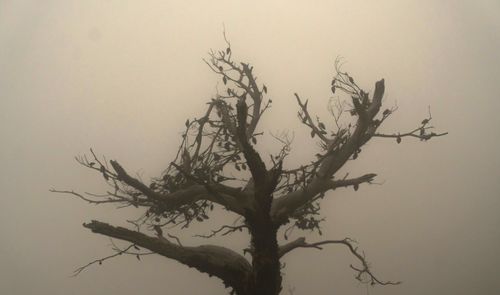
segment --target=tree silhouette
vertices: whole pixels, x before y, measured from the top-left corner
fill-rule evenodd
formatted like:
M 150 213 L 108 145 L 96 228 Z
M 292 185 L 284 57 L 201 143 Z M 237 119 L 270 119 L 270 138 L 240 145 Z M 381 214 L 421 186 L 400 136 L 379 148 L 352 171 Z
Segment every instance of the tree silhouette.
M 122 254 L 134 254 L 139 259 L 144 254 L 155 253 L 172 259 L 222 280 L 225 286 L 231 289 L 232 294 L 246 295 L 250 294 L 271 295 L 279 294 L 282 289 L 281 257 L 298 248 L 320 248 L 328 244 L 339 244 L 345 246 L 359 262 L 351 266 L 358 280 L 364 283 L 386 285 L 400 283 L 378 279 L 372 272 L 363 252 L 359 250 L 355 241 L 349 238 L 308 243 L 303 236 L 288 242 L 289 233 L 293 229 L 317 231 L 321 234 L 319 211 L 321 201 L 329 191 L 351 186 L 356 192 L 360 185 L 373 182 L 377 174 L 371 173 L 352 178 L 338 175 L 338 171 L 350 160 L 356 160 L 363 146 L 374 137 L 392 138 L 399 144 L 404 137 L 414 137 L 424 141 L 447 133 L 432 133 L 431 115 L 410 131 L 384 135 L 376 131 L 397 108 L 381 109 L 385 86 L 383 79 L 375 83 L 372 95 L 360 88 L 353 78 L 336 63 L 336 72 L 331 84 L 332 92 L 348 96 L 349 102 L 340 100 L 328 108 L 333 118 L 325 123 L 309 112 L 308 101 L 295 94 L 298 107 L 298 118 L 309 129 L 312 141 L 319 143 L 321 150 L 312 161 L 294 168 L 285 168 L 292 141 L 286 136 L 275 136 L 282 148 L 267 160 L 257 148 L 257 142 L 263 134 L 256 131 L 263 113 L 270 108 L 272 101 L 267 98 L 267 86 L 258 83 L 251 64 L 234 61 L 230 44 L 226 39 L 227 47 L 224 51 L 211 51 L 206 62 L 212 71 L 222 79 L 225 91 L 209 101 L 206 111 L 200 118 L 186 121 L 177 155 L 160 177 L 152 179 L 148 184 L 130 175 L 119 162 L 102 160 L 91 150 L 91 156 L 76 157 L 80 164 L 101 174 L 111 189 L 105 195 L 83 194 L 74 191 L 50 190 L 59 193 L 71 194 L 93 204 L 109 203 L 144 208 L 144 214 L 134 222 L 134 229 L 115 226 L 95 220 L 82 225 L 93 232 L 131 243 L 128 247 L 120 248 L 114 245 L 115 254 L 95 260 L 76 270 L 75 275 L 92 265 Z M 214 207 L 220 207 L 239 216 L 239 223 L 223 226 L 202 237 L 211 238 L 217 235 L 228 235 L 237 231 L 246 231 L 250 236 L 250 246 L 238 252 L 224 247 L 212 245 L 188 246 L 166 231 L 173 225 L 185 229 L 192 223 L 209 219 Z M 278 244 L 278 231 L 283 228 L 285 244 Z

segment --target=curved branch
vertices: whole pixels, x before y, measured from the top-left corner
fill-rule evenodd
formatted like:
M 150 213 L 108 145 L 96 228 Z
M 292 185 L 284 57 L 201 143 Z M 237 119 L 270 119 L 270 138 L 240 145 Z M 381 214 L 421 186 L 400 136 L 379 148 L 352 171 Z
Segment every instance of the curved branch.
M 428 133 L 428 130 L 435 128 L 428 125 L 432 119 L 432 115 L 429 106 L 429 113 L 428 117 L 423 120 L 420 126 L 408 132 L 403 133 L 399 132 L 398 134 L 390 134 L 374 133 L 372 137 L 392 138 L 396 138 L 398 145 L 401 141 L 401 137 L 413 137 L 418 138 L 422 141 L 426 141 L 434 137 L 438 137 L 443 136 L 448 134 L 448 132 L 438 133 L 432 132 Z M 389 113 L 393 113 L 390 110 Z
M 116 227 L 105 223 L 93 220 L 89 223 L 82 224 L 93 232 L 133 243 L 138 246 L 148 249 L 158 254 L 175 260 L 190 267 L 196 268 L 198 271 L 203 272 L 221 279 L 227 287 L 231 287 L 237 290 L 244 290 L 248 277 L 251 272 L 251 266 L 247 260 L 239 254 L 229 249 L 223 247 L 211 245 L 205 245 L 194 247 L 185 247 L 174 244 L 161 237 L 152 237 L 139 232 L 120 227 Z
M 378 284 L 381 285 L 397 285 L 402 283 L 399 281 L 394 282 L 392 281 L 382 281 L 376 277 L 372 272 L 370 268 L 369 264 L 366 259 L 364 253 L 362 254 L 358 251 L 358 247 L 354 246 L 355 241 L 349 238 L 345 238 L 341 240 L 327 240 L 314 243 L 307 243 L 304 237 L 301 237 L 284 245 L 280 246 L 279 253 L 280 257 L 295 249 L 300 248 L 314 248 L 322 250 L 322 245 L 331 244 L 341 244 L 346 246 L 350 251 L 361 263 L 362 267 L 360 268 L 350 265 L 352 269 L 357 271 L 356 278 L 358 280 L 365 283 L 369 283 L 372 285 Z M 367 280 L 363 278 L 363 274 L 364 275 L 368 276 Z

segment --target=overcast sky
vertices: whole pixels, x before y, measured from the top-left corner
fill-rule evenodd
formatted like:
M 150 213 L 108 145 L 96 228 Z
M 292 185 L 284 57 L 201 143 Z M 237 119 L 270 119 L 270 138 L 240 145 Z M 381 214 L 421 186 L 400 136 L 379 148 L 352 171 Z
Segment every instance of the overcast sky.
M 398 146 L 394 140 L 375 139 L 365 147 L 358 160 L 343 169 L 353 175 L 376 172 L 382 185 L 361 186 L 360 191 L 340 190 L 328 194 L 321 209 L 326 218 L 323 237 L 338 239 L 347 236 L 357 239 L 380 279 L 404 281 L 400 286 L 369 288 L 357 283 L 348 264 L 356 262 L 342 246 L 328 246 L 323 251 L 300 249 L 286 257 L 284 288 L 295 288 L 295 294 L 456 294 L 498 294 L 500 287 L 498 268 L 500 261 L 500 96 L 500 2 L 494 1 L 73 1 L 4 1 L 0 1 L 0 163 L 0 293 L 9 295 L 106 294 L 226 294 L 220 281 L 160 256 L 147 256 L 140 262 L 133 257 L 120 257 L 85 271 L 75 278 L 70 277 L 75 268 L 111 252 L 109 239 L 91 233 L 80 225 L 93 219 L 120 224 L 139 213 L 106 206 L 95 207 L 72 198 L 47 192 L 51 188 L 101 192 L 106 188 L 100 176 L 77 165 L 72 157 L 86 153 L 91 146 L 100 154 L 116 160 L 145 179 L 159 174 L 173 158 L 186 117 L 201 116 L 206 101 L 215 95 L 218 80 L 202 61 L 210 48 L 223 49 L 222 27 L 224 22 L 236 59 L 253 63 L 260 82 L 265 82 L 275 105 L 264 118 L 260 129 L 265 132 L 287 130 L 295 133 L 295 159 L 311 160 L 317 151 L 297 119 L 293 91 L 309 98 L 311 107 L 327 121 L 325 109 L 331 96 L 329 89 L 335 57 L 344 57 L 345 67 L 366 90 L 372 90 L 376 80 L 386 78 L 385 106 L 398 106 L 398 110 L 382 129 L 387 133 L 409 130 L 425 118 L 430 104 L 435 127 L 451 134 L 425 143 L 408 139 Z M 242 236 L 214 241 L 241 250 L 247 240 Z M 206 242 L 189 236 L 209 228 L 196 228 L 184 237 L 184 243 L 194 245 Z M 323 238 L 316 235 L 307 235 L 312 242 Z M 212 227 L 226 219 L 218 215 Z M 262 152 L 271 148 L 260 145 Z

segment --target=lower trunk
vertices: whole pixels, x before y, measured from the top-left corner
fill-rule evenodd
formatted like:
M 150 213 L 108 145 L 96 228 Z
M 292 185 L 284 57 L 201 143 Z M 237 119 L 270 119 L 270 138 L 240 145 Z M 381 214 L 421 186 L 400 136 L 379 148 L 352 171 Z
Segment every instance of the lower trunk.
M 277 228 L 272 224 L 271 220 L 263 220 L 251 226 L 252 242 L 252 275 L 251 290 L 250 294 L 255 295 L 278 295 L 281 290 L 281 285 L 282 279 L 281 277 L 279 256 L 277 238 Z

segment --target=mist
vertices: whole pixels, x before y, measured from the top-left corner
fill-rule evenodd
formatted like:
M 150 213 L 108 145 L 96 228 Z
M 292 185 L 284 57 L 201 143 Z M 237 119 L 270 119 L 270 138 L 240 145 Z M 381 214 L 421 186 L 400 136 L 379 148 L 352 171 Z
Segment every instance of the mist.
M 4 141 L 0 148 L 0 294 L 42 294 L 228 294 L 220 281 L 161 256 L 150 255 L 139 261 L 134 256 L 121 256 L 89 268 L 76 277 L 71 277 L 76 268 L 113 252 L 108 238 L 92 233 L 80 225 L 93 219 L 124 226 L 141 212 L 104 205 L 94 206 L 69 196 L 50 193 L 51 188 L 99 193 L 107 189 L 100 176 L 78 165 L 73 157 L 89 153 L 89 147 L 110 159 L 116 159 L 131 172 L 146 180 L 159 175 L 175 156 L 186 118 L 201 117 L 207 102 L 216 95 L 220 82 L 203 61 L 210 49 L 224 49 L 223 27 L 231 43 L 235 59 L 253 64 L 259 80 L 267 85 L 273 104 L 258 128 L 265 133 L 287 131 L 295 135 L 289 166 L 313 159 L 317 148 L 298 119 L 294 91 L 308 99 L 311 109 L 326 121 L 335 58 L 343 59 L 344 67 L 366 90 L 373 90 L 375 80 L 386 79 L 385 107 L 397 106 L 398 110 L 381 128 L 388 133 L 409 130 L 427 116 L 430 105 L 433 126 L 450 134 L 424 142 L 405 138 L 399 146 L 395 141 L 374 138 L 363 150 L 358 160 L 343 169 L 351 174 L 376 173 L 379 185 L 362 186 L 358 192 L 346 189 L 331 191 L 322 203 L 323 235 L 305 234 L 310 240 L 354 238 L 365 252 L 375 274 L 382 279 L 403 281 L 402 285 L 370 288 L 356 281 L 349 266 L 355 260 L 344 247 L 329 245 L 322 250 L 300 249 L 284 258 L 284 295 L 290 287 L 298 294 L 499 294 L 498 274 L 500 239 L 500 131 L 500 97 L 500 2 L 494 1 L 216 1 L 0 1 L 0 133 Z M 181 236 L 185 244 L 199 245 L 208 241 L 192 237 L 233 218 L 220 213 L 212 223 L 193 228 Z M 240 250 L 248 244 L 245 234 L 209 241 Z M 259 144 L 260 151 L 272 151 L 272 146 Z

